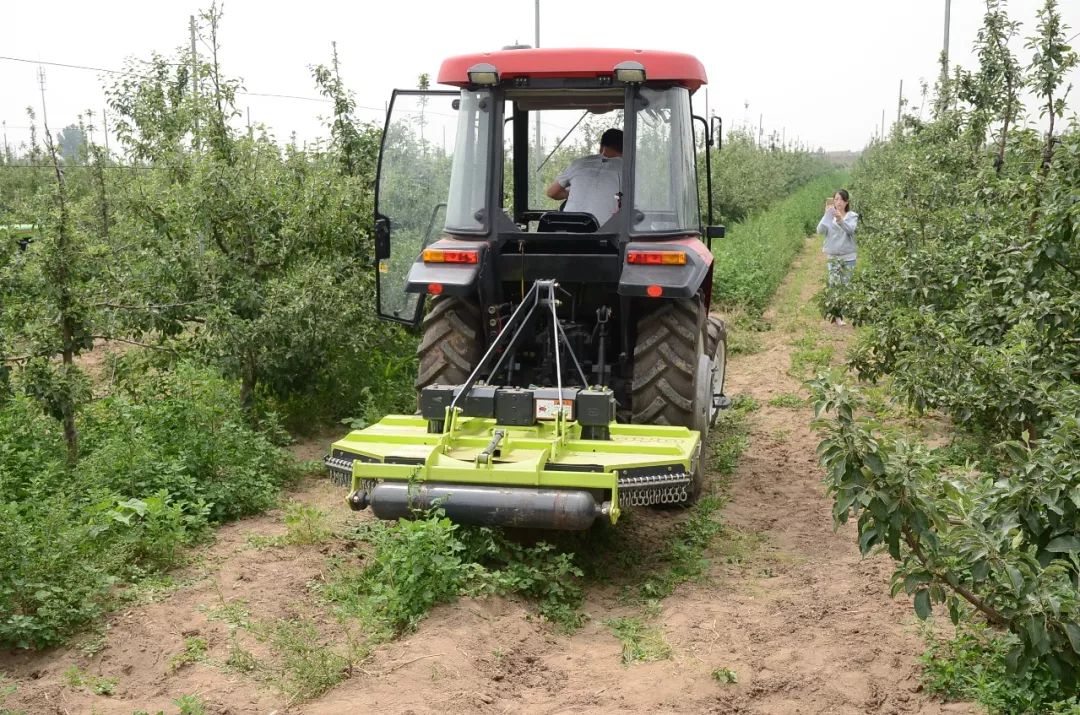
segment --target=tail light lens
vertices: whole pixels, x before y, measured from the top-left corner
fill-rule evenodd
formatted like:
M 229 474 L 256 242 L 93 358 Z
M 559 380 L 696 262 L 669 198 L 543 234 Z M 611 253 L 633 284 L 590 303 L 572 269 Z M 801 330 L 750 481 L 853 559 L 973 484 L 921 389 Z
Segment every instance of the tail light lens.
M 472 250 L 455 250 L 431 248 L 423 250 L 423 262 L 428 263 L 478 264 L 478 251 Z
M 632 250 L 627 252 L 627 260 L 628 264 L 643 265 L 686 265 L 686 253 L 679 251 Z

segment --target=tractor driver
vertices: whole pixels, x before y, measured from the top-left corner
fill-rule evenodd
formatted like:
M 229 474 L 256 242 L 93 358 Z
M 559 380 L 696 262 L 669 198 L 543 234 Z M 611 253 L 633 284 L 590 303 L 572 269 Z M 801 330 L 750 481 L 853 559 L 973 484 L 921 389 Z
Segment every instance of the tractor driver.
M 580 158 L 572 162 L 569 167 L 559 174 L 546 191 L 548 197 L 557 200 L 567 199 L 564 210 L 570 212 L 585 212 L 593 215 L 601 226 L 619 209 L 621 198 L 622 152 L 623 132 L 619 129 L 611 128 L 604 132 L 600 140 L 600 149 L 598 154 Z

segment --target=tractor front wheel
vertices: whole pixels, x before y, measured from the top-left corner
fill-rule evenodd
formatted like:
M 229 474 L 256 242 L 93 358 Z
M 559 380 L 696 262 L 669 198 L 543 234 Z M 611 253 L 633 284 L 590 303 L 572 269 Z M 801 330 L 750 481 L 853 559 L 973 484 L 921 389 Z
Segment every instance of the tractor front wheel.
M 723 320 L 716 316 L 709 315 L 706 324 L 707 335 L 706 348 L 706 354 L 712 362 L 711 390 L 712 400 L 709 409 L 709 426 L 715 425 L 719 412 L 731 403 L 724 393 L 726 370 L 727 344 L 726 326 Z

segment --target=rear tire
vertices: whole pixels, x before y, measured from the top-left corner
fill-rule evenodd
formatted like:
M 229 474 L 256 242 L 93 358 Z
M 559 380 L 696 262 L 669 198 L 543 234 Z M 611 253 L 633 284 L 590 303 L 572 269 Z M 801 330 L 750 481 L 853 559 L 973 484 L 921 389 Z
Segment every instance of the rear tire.
M 638 321 L 631 392 L 632 423 L 641 424 L 685 426 L 700 433 L 701 449 L 687 491 L 688 497 L 684 505 L 692 504 L 698 497 L 702 488 L 704 448 L 710 426 L 711 398 L 710 361 L 705 351 L 706 337 L 704 311 L 698 299 L 677 299 L 667 301 Z
M 704 354 L 704 343 L 702 313 L 699 302 L 693 299 L 668 300 L 638 321 L 631 391 L 632 423 L 640 424 L 675 425 L 701 431 L 708 429 L 699 400 L 697 381 L 700 359 Z
M 454 296 L 440 296 L 432 299 L 432 304 L 422 323 L 422 338 L 417 350 L 419 368 L 415 386 L 418 391 L 431 384 L 458 385 L 464 384 L 482 356 L 482 322 L 480 307 L 470 299 Z

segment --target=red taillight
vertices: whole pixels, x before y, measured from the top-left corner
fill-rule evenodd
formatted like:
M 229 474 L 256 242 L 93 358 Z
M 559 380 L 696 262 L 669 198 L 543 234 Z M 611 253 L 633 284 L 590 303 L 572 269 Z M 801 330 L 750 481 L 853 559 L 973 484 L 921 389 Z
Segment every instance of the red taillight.
M 472 250 L 453 250 L 433 248 L 423 250 L 423 261 L 426 263 L 445 263 L 468 264 L 474 264 L 478 263 L 478 251 Z
M 642 265 L 686 265 L 686 254 L 681 251 L 632 250 L 627 252 L 627 262 L 631 264 Z
M 443 291 L 443 284 L 439 283 L 428 283 L 427 290 L 428 294 L 433 295 L 440 295 Z
M 661 297 L 663 294 L 663 288 L 659 285 L 654 284 L 647 286 L 646 291 L 648 296 L 654 298 Z

